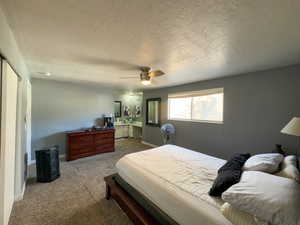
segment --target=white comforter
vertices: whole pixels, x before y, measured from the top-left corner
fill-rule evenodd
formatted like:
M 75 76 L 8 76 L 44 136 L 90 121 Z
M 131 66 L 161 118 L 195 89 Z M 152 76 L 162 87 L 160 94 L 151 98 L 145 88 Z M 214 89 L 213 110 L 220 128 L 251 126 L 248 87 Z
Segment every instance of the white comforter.
M 220 207 L 223 203 L 222 199 L 212 197 L 207 194 L 217 174 L 217 171 L 226 161 L 173 145 L 167 145 L 145 151 L 124 156 L 116 165 L 120 176 L 139 191 L 177 222 L 182 225 L 224 225 L 232 224 L 220 213 Z

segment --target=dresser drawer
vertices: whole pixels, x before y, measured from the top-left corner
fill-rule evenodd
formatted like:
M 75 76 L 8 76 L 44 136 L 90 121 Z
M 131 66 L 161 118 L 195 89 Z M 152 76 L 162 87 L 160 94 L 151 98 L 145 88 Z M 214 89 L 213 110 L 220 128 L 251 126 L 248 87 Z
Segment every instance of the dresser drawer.
M 93 152 L 94 151 L 94 147 L 92 146 L 83 146 L 85 147 L 81 147 L 78 152 L 81 153 Z
M 98 144 L 95 148 L 95 152 L 96 150 L 98 152 L 103 150 L 107 148 L 114 148 L 114 143 L 107 143 L 99 145 Z
M 73 136 L 69 137 L 69 141 L 70 143 L 75 145 L 78 144 L 85 144 L 92 143 L 93 141 L 93 137 L 90 135 L 82 135 L 78 136 Z
M 114 133 L 110 132 L 111 133 L 106 133 L 99 135 L 101 134 L 96 134 L 94 135 L 94 139 L 95 141 L 103 139 L 112 138 L 114 138 Z
M 110 143 L 114 143 L 115 139 L 114 141 L 114 138 L 102 138 L 104 139 L 99 139 L 95 140 L 95 144 L 96 146 L 105 144 Z

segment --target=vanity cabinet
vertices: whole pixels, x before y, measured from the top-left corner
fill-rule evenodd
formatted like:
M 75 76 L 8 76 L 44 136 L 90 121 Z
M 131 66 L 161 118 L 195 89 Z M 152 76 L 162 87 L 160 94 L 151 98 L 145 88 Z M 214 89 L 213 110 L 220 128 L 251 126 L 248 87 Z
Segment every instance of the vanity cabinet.
M 122 129 L 121 131 L 120 126 L 115 126 L 115 138 L 117 139 L 122 137 Z
M 137 122 L 139 123 L 123 124 L 115 124 L 115 129 L 116 131 L 115 136 L 116 140 L 118 138 L 126 138 L 131 137 L 129 138 L 134 138 L 138 139 L 141 138 L 142 134 L 142 123 L 140 122 L 141 123 Z
M 132 138 L 134 137 L 134 127 L 133 126 L 129 126 L 128 131 L 129 134 L 127 135 Z
M 119 125 L 115 126 L 116 131 L 115 136 L 115 138 L 125 138 L 129 137 L 129 125 Z

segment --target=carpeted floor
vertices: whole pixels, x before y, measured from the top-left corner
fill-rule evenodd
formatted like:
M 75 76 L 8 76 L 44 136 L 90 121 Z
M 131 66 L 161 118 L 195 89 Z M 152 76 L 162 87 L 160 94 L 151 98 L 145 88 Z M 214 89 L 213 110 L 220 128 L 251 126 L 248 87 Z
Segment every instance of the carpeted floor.
M 70 162 L 61 162 L 61 177 L 50 183 L 38 183 L 34 181 L 28 182 L 23 200 L 15 203 L 9 225 L 131 225 L 131 222 L 113 200 L 106 201 L 105 196 L 105 185 L 103 179 L 105 176 L 116 173 L 115 164 L 120 158 L 126 154 L 152 148 L 142 144 L 135 140 L 130 139 L 116 142 L 116 152 L 99 155 Z

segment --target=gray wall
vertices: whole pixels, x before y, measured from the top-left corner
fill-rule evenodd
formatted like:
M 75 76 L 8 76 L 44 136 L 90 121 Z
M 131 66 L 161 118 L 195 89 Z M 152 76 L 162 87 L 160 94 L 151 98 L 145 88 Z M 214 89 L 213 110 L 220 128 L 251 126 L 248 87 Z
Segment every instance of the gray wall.
M 34 151 L 44 147 L 58 144 L 60 148 L 61 153 L 65 152 L 66 137 L 65 132 L 71 130 L 92 127 L 104 113 L 113 112 L 113 98 L 112 89 L 107 89 L 100 86 L 95 86 L 53 81 L 40 79 L 33 79 L 32 82 L 32 157 L 35 158 Z
M 287 147 L 291 153 L 296 152 L 297 137 L 281 134 L 280 131 L 289 120 L 295 116 L 300 116 L 300 66 L 294 66 L 285 68 L 219 79 L 160 89 L 150 90 L 144 92 L 144 107 L 147 98 L 162 97 L 162 123 L 170 122 L 175 125 L 177 131 L 176 136 L 175 143 L 180 146 L 186 147 L 200 152 L 227 159 L 232 153 L 237 152 L 263 153 L 273 151 L 275 143 L 280 143 Z M 224 124 L 214 124 L 194 122 L 167 121 L 167 97 L 168 93 L 172 93 L 213 88 L 224 87 Z M 143 140 L 150 143 L 159 145 L 163 142 L 158 128 L 145 126 L 143 130 Z

